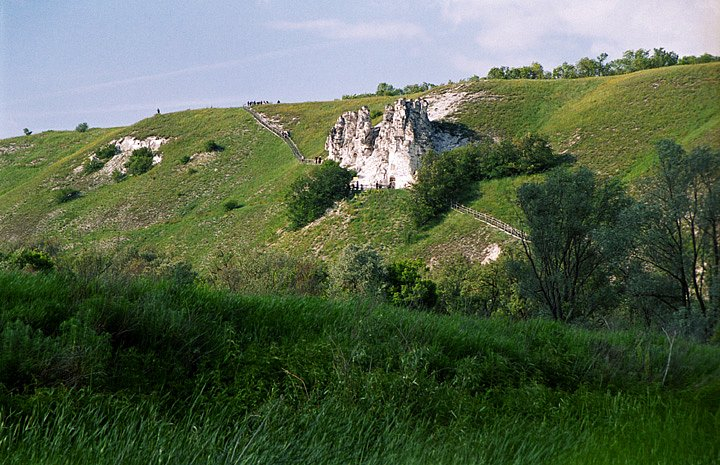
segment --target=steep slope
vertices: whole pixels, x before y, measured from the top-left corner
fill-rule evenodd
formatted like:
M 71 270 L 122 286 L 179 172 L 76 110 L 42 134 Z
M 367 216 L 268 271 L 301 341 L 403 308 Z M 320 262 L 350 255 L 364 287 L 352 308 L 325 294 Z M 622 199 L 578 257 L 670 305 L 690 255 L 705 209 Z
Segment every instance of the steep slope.
M 127 128 L 95 129 L 85 132 L 51 132 L 0 141 L 0 237 L 9 242 L 54 238 L 67 247 L 92 246 L 108 247 L 122 243 L 155 248 L 205 267 L 220 250 L 239 251 L 268 246 L 295 253 L 334 257 L 348 242 L 371 243 L 393 257 L 418 256 L 430 260 L 457 252 L 480 259 L 489 243 L 507 244 L 514 241 L 455 211 L 431 227 L 419 233 L 413 229 L 406 212 L 407 192 L 389 191 L 367 193 L 339 205 L 332 213 L 297 232 L 287 231 L 282 198 L 291 181 L 311 167 L 298 164 L 286 144 L 262 128 L 243 109 L 206 109 L 154 116 Z M 552 81 L 477 81 L 439 87 L 426 94 L 411 96 L 432 99 L 453 95 L 457 110 L 448 117 L 455 124 L 487 137 L 516 137 L 533 130 L 546 135 L 556 150 L 570 153 L 581 163 L 605 174 L 618 175 L 630 181 L 645 173 L 654 159 L 653 144 L 661 138 L 671 137 L 687 147 L 704 144 L 720 148 L 720 63 L 657 69 L 615 77 Z M 382 109 L 396 97 L 372 97 L 359 99 L 258 106 L 258 110 L 288 130 L 306 157 L 324 156 L 325 139 L 340 114 L 368 105 L 373 124 L 379 123 Z M 117 183 L 76 172 L 90 154 L 112 140 L 127 136 L 143 139 L 152 136 L 170 139 L 161 149 L 163 161 L 147 173 Z M 515 225 L 519 215 L 513 201 L 515 188 L 528 178 L 513 178 L 468 186 L 475 194 L 471 206 Z M 59 204 L 53 198 L 53 190 L 69 186 L 83 193 L 79 199 Z M 223 152 L 205 153 L 204 145 L 211 139 L 225 147 Z M 227 200 L 236 200 L 242 207 L 228 212 L 222 207 Z M 185 165 L 183 158 L 196 156 Z
M 137 246 L 150 245 L 201 264 L 222 245 L 236 249 L 250 249 L 272 241 L 276 231 L 285 224 L 281 202 L 284 191 L 293 178 L 307 168 L 297 163 L 284 143 L 258 126 L 246 112 L 240 109 L 221 109 L 192 111 L 154 117 L 130 127 L 100 134 L 92 141 L 74 147 L 74 151 L 67 156 L 58 156 L 46 165 L 42 172 L 0 196 L 0 235 L 9 241 L 33 238 L 55 238 L 70 245 L 93 243 L 109 245 L 127 241 Z M 143 175 L 130 177 L 122 182 L 97 183 L 93 175 L 74 172 L 94 150 L 116 137 L 127 135 L 141 139 L 151 135 L 171 139 L 161 149 L 163 161 Z M 79 199 L 59 204 L 53 199 L 51 190 L 68 186 L 81 190 L 82 195 Z M 204 144 L 211 139 L 226 148 L 222 152 L 204 153 Z M 222 204 L 231 198 L 243 207 L 226 212 Z M 196 155 L 189 163 L 183 164 L 182 157 Z M 43 135 L 28 137 L 31 144 Z M 16 160 L 23 156 L 22 150 L 14 153 Z M 66 134 L 68 140 L 74 140 L 74 134 Z

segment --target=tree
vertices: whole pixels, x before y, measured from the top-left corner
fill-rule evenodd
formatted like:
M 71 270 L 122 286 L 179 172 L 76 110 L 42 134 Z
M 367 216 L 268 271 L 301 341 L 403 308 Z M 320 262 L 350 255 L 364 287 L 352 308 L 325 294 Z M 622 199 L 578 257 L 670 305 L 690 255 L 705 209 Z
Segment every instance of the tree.
M 32 131 L 27 128 L 24 128 L 23 131 L 26 137 L 27 136 L 28 136 L 32 134 Z
M 701 147 L 693 150 L 689 153 L 673 141 L 665 140 L 657 144 L 658 161 L 654 173 L 643 186 L 642 224 L 637 257 L 663 276 L 670 285 L 661 293 L 649 293 L 649 297 L 654 298 L 676 311 L 682 309 L 689 313 L 695 305 L 703 316 L 718 317 L 718 293 L 720 265 L 720 152 Z
M 431 150 L 423 156 L 421 165 L 416 174 L 416 178 L 410 190 L 411 202 L 409 206 L 411 215 L 418 226 L 424 225 L 440 213 L 449 210 L 451 202 L 456 201 L 465 190 L 468 183 L 475 179 L 474 175 L 478 168 L 476 161 L 476 146 L 471 145 L 462 148 L 440 153 Z
M 558 164 L 559 160 L 551 148 L 546 138 L 534 133 L 529 133 L 514 143 L 516 149 L 518 153 L 517 161 L 519 173 L 530 174 L 538 173 L 546 170 Z
M 299 178 L 291 184 L 290 189 L 285 199 L 292 228 L 299 228 L 319 218 L 338 200 L 348 197 L 350 193 L 350 183 L 354 175 L 351 171 L 341 167 L 338 163 L 326 160 L 323 164 L 313 170 L 305 176 Z
M 555 79 L 570 79 L 578 77 L 577 71 L 575 66 L 564 61 L 564 63 L 553 69 L 552 76 Z
M 518 194 L 520 206 L 526 218 L 530 238 L 522 242 L 527 261 L 515 263 L 515 272 L 519 279 L 522 293 L 548 310 L 554 319 L 566 321 L 581 315 L 587 315 L 611 304 L 612 288 L 611 274 L 615 264 L 626 257 L 629 243 L 621 234 L 625 231 L 618 227 L 625 211 L 631 203 L 623 188 L 615 181 L 599 182 L 590 170 L 582 168 L 574 172 L 563 169 L 550 174 L 545 182 L 525 184 L 520 187 Z
M 487 77 L 489 79 L 508 79 L 507 74 L 508 68 L 506 67 L 494 67 L 489 70 Z
M 394 96 L 401 95 L 403 90 L 397 89 L 393 86 L 387 83 L 382 82 L 377 85 L 376 95 L 381 96 Z
M 81 132 L 82 133 L 87 131 L 89 127 L 87 123 L 85 122 L 78 124 L 75 129 L 77 132 Z
M 651 63 L 651 67 L 656 68 L 662 67 L 671 66 L 678 64 L 679 58 L 677 53 L 671 51 L 667 51 L 662 48 L 654 48 L 653 54 L 650 58 Z

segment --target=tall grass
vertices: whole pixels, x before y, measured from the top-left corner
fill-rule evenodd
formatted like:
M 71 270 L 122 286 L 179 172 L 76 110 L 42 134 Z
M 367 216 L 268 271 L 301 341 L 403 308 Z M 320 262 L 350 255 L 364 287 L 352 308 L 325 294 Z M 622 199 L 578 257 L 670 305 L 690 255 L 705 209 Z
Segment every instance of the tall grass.
M 667 374 L 668 347 L 664 336 L 640 331 L 596 332 L 543 320 L 522 322 L 438 315 L 358 302 L 330 302 L 315 298 L 283 297 L 245 297 L 185 283 L 107 276 L 101 281 L 59 273 L 33 274 L 0 271 L 0 463 L 75 464 L 132 463 L 558 463 L 714 463 L 720 451 L 716 436 L 720 420 L 720 348 L 676 340 Z

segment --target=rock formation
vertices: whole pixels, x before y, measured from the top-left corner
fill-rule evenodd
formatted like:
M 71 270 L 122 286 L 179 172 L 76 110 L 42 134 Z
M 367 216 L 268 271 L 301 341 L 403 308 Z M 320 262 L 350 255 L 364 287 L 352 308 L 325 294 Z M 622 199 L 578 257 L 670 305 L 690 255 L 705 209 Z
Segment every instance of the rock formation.
M 428 118 L 428 103 L 424 100 L 410 100 L 400 99 L 392 105 L 386 106 L 382 121 L 374 128 L 371 123 L 369 109 L 365 106 L 357 112 L 346 112 L 338 118 L 327 139 L 325 147 L 328 152 L 328 159 L 339 162 L 341 166 L 355 170 L 360 184 L 372 187 L 378 185 L 404 188 L 413 182 L 415 173 L 419 167 L 423 155 L 432 149 L 443 151 L 466 143 L 468 139 L 438 130 Z

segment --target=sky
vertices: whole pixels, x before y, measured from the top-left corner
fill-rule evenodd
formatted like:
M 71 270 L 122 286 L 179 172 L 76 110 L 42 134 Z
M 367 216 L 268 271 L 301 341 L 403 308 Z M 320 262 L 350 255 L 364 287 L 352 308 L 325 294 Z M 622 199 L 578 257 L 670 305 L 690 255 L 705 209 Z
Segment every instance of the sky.
M 115 0 L 0 0 L 0 138 L 22 135 L 23 127 L 34 131 L 74 129 L 78 123 L 87 122 L 92 128 L 129 125 L 157 111 L 170 112 L 192 108 L 240 106 L 249 100 L 311 101 L 336 99 L 345 94 L 373 92 L 381 81 L 397 86 L 425 82 L 438 84 L 484 74 L 493 66 L 521 66 L 537 61 L 550 70 L 565 61 L 573 63 L 583 56 L 595 57 L 605 51 L 613 60 L 629 49 L 664 47 L 681 55 L 720 54 L 720 0 L 365 0 L 361 1 L 233 0 Z

